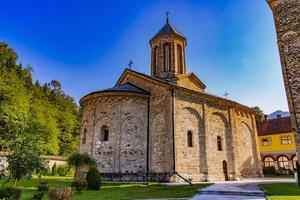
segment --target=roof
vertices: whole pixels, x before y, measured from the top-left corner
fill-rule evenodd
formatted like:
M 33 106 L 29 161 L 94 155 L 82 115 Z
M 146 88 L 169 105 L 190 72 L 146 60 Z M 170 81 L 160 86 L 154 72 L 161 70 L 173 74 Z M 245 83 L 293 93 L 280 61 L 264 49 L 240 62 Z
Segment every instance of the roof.
M 280 117 L 282 118 L 273 119 L 265 121 L 259 122 L 257 122 L 257 131 L 259 136 L 276 134 L 292 132 L 293 130 L 291 119 L 290 117 Z
M 231 103 L 229 104 L 239 106 L 245 108 L 249 111 L 251 111 L 250 110 L 254 112 L 254 110 L 253 109 L 249 107 L 239 103 L 232 100 L 215 95 L 205 92 L 200 92 L 183 87 L 168 81 L 156 78 L 146 74 L 135 71 L 131 69 L 126 68 L 118 80 L 115 85 L 116 86 L 121 83 L 124 76 L 127 72 L 130 72 L 139 75 L 156 82 L 159 83 L 163 84 L 167 86 L 173 87 L 175 88 L 184 90 L 196 93 L 196 94 L 200 94 L 205 97 L 212 98 L 210 97 L 215 98 L 224 102 Z
M 80 101 L 86 97 L 93 94 L 105 93 L 112 92 L 119 92 L 132 93 L 136 93 L 148 95 L 150 94 L 149 92 L 132 84 L 128 82 L 120 85 L 115 85 L 114 87 L 106 89 L 93 92 L 88 94 L 83 97 L 82 97 Z
M 170 25 L 168 18 L 166 22 L 166 23 L 154 36 L 151 40 L 160 35 L 164 35 L 175 34 L 180 36 L 181 37 L 185 39 L 185 38 L 182 33 L 175 28 L 171 23 Z

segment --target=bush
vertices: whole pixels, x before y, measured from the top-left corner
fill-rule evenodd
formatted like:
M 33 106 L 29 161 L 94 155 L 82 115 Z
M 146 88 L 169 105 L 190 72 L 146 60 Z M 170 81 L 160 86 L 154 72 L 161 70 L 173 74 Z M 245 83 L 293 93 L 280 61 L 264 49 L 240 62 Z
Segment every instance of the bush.
M 88 172 L 86 176 L 86 179 L 88 184 L 87 188 L 91 190 L 99 190 L 101 186 L 101 175 L 97 168 L 96 167 L 92 167 Z
M 20 199 L 21 195 L 21 191 L 22 193 L 21 189 L 10 187 L 3 187 L 5 188 L 0 188 L 0 199 L 12 199 L 16 200 Z
M 45 192 L 41 191 L 37 191 L 30 200 L 43 200 L 41 199 L 45 196 Z
M 58 165 L 57 170 L 58 175 L 61 176 L 66 176 L 70 170 L 68 166 L 66 165 Z
M 44 192 L 48 191 L 49 188 L 48 183 L 47 181 L 41 181 L 40 183 L 39 181 L 38 187 L 38 191 L 46 191 Z
M 82 154 L 78 153 L 75 153 L 68 157 L 68 158 L 67 162 L 70 167 L 74 167 L 75 169 L 75 177 L 77 177 L 78 169 L 81 166 L 87 166 L 91 167 L 95 166 L 96 163 L 93 158 L 92 158 L 86 153 Z
M 81 190 L 86 189 L 88 184 L 86 180 L 82 179 L 76 179 L 71 183 L 71 187 L 74 187 L 79 194 L 81 191 Z
M 57 175 L 57 168 L 56 161 L 52 167 L 51 174 L 53 176 Z
M 51 200 L 71 200 L 72 196 L 72 192 L 71 188 L 59 186 L 57 187 L 50 188 L 48 195 Z
M 263 171 L 264 175 L 275 175 L 276 171 L 274 166 L 270 166 L 268 167 L 263 167 Z

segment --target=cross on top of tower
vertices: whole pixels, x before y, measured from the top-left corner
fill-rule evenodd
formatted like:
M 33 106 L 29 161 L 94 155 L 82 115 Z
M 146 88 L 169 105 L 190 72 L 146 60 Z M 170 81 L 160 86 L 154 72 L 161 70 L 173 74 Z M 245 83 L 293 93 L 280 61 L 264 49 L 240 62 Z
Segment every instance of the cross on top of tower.
M 223 95 L 226 99 L 229 95 L 229 94 L 226 90 L 225 93 Z
M 133 64 L 132 60 L 130 58 L 128 65 L 127 65 L 130 70 L 131 68 L 131 67 Z
M 169 16 L 170 12 L 168 11 L 166 11 L 166 22 L 169 23 Z

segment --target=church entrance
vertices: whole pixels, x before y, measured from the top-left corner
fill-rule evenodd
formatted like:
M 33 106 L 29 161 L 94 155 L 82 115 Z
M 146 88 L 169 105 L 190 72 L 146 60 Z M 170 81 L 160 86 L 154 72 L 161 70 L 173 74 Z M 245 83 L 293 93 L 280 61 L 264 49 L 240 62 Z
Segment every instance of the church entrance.
M 223 164 L 223 171 L 225 179 L 225 181 L 228 181 L 229 180 L 228 176 L 227 163 L 224 159 Z

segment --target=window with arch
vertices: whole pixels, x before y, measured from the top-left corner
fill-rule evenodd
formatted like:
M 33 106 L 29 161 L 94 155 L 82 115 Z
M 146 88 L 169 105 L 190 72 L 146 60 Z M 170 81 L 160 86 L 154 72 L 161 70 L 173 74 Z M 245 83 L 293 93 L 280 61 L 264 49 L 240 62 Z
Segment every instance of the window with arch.
M 193 135 L 191 131 L 188 131 L 187 135 L 187 139 L 188 147 L 193 147 Z
M 265 167 L 269 167 L 274 166 L 274 159 L 270 156 L 266 156 L 263 161 L 264 168 Z
M 156 75 L 157 74 L 158 60 L 158 46 L 155 46 L 153 50 L 153 75 Z
M 285 156 L 281 156 L 279 157 L 278 158 L 278 164 L 279 168 L 284 169 L 289 169 L 289 162 L 287 157 Z
M 101 128 L 100 133 L 100 139 L 99 137 L 100 141 L 108 141 L 109 137 L 109 129 L 107 125 L 103 125 Z
M 218 151 L 223 151 L 222 142 L 222 140 L 221 136 L 217 136 L 217 145 Z
M 292 162 L 293 160 L 293 168 L 296 169 L 297 167 L 297 163 L 296 165 L 297 161 L 297 156 L 296 155 L 294 156 Z
M 84 129 L 82 139 L 82 144 L 85 144 L 86 142 L 87 135 L 87 131 L 88 130 Z
M 171 50 L 170 46 L 171 47 L 170 43 L 165 43 L 163 46 L 164 58 L 164 62 L 163 71 L 166 72 L 170 70 L 171 64 L 171 55 L 170 50 Z
M 178 69 L 178 73 L 183 74 L 183 61 L 182 57 L 183 59 L 182 50 L 182 46 L 179 44 L 177 44 L 177 59 Z

